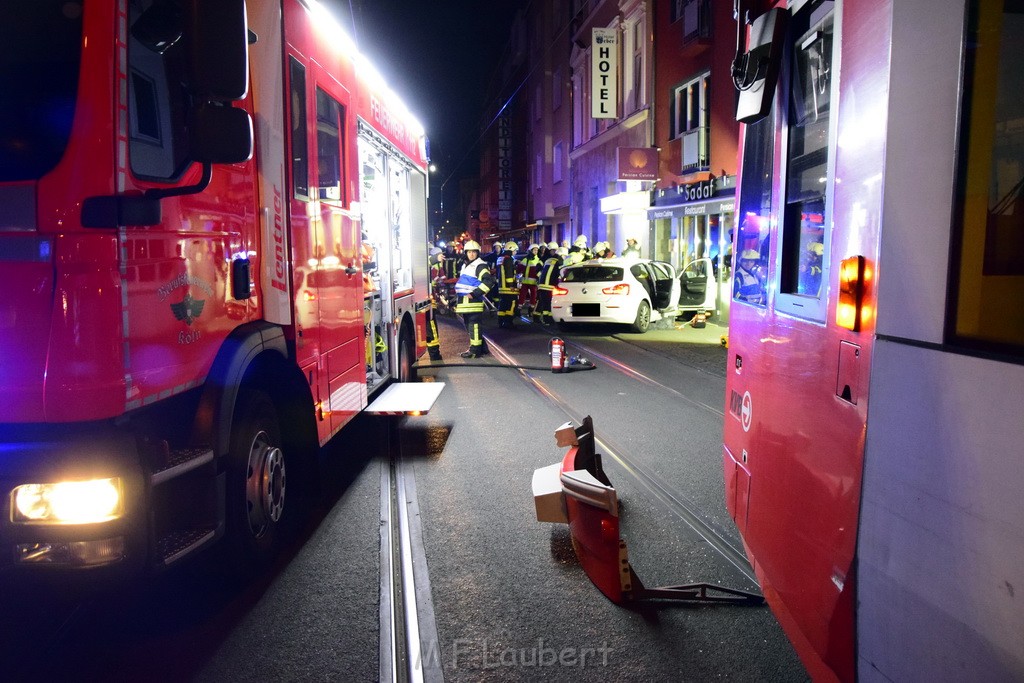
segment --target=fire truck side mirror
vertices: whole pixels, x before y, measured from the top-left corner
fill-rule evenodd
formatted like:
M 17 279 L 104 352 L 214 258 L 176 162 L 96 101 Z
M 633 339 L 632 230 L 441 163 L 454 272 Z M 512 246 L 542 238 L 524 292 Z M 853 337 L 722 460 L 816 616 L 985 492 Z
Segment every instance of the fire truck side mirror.
M 250 115 L 244 110 L 225 105 L 206 104 L 195 107 L 190 113 L 189 154 L 190 159 L 204 163 L 222 163 L 226 164 L 241 163 L 251 158 L 253 151 L 253 127 Z
M 732 79 L 738 94 L 735 119 L 739 122 L 749 124 L 755 123 L 763 118 L 770 112 L 775 93 L 785 45 L 786 28 L 789 15 L 786 10 L 775 8 L 761 15 L 751 23 L 747 52 L 743 53 L 740 30 L 737 37 L 737 53 L 732 66 Z
M 249 38 L 244 0 L 186 0 L 187 23 L 189 39 L 189 90 L 200 99 L 223 101 L 235 101 L 243 99 L 246 95 L 248 86 L 248 48 Z

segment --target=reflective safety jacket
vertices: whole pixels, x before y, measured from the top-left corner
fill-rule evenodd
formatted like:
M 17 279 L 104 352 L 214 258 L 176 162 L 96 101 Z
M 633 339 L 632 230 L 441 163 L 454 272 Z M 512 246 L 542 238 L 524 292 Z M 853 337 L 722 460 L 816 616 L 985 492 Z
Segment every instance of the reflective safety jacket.
M 541 268 L 538 278 L 538 290 L 553 290 L 558 284 L 560 280 L 559 275 L 562 262 L 561 257 L 555 256 L 546 260 Z
M 508 252 L 497 258 L 496 264 L 497 276 L 500 294 L 517 294 L 518 292 L 516 281 L 516 267 L 514 257 Z
M 462 268 L 455 286 L 455 290 L 458 298 L 455 308 L 456 313 L 472 313 L 484 311 L 484 296 L 494 287 L 494 278 L 486 262 L 479 258 L 465 264 Z
M 530 252 L 520 263 L 522 267 L 522 277 L 520 281 L 522 285 L 536 285 L 539 273 L 543 264 L 539 257 Z

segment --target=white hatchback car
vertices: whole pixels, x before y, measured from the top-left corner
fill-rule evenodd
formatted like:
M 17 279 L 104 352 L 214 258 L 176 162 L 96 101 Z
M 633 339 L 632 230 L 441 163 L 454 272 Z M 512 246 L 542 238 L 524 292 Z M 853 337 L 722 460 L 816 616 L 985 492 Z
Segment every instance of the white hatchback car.
M 559 287 L 552 292 L 552 317 L 558 323 L 618 323 L 631 325 L 634 331 L 642 333 L 647 331 L 651 322 L 664 318 L 674 318 L 677 312 L 680 295 L 680 284 L 673 267 L 670 263 L 634 258 L 613 258 L 609 259 L 596 259 L 563 268 Z

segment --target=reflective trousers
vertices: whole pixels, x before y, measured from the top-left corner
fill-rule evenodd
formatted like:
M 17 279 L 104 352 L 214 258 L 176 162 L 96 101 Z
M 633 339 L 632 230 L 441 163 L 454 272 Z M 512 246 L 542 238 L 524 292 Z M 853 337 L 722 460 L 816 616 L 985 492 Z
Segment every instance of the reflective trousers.
M 469 337 L 469 351 L 479 353 L 486 345 L 481 332 L 481 322 L 484 315 L 479 312 L 463 313 L 463 318 Z

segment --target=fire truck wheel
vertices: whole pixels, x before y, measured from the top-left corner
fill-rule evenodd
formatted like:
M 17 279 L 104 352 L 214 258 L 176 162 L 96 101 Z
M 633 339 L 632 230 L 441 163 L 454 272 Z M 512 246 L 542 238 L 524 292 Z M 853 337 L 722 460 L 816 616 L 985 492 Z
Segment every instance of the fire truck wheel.
M 277 412 L 273 403 L 264 391 L 243 391 L 236 409 L 230 447 L 227 491 L 229 532 L 232 537 L 236 559 L 246 565 L 252 564 L 261 565 L 270 560 L 277 550 L 290 507 L 286 507 L 288 484 L 285 453 L 282 449 L 282 440 Z
M 415 359 L 415 348 L 411 333 L 406 327 L 401 334 L 399 342 L 399 381 L 404 382 L 413 382 L 417 381 L 417 373 L 414 367 Z
M 635 320 L 631 327 L 635 332 L 644 333 L 650 328 L 651 308 L 645 299 L 639 305 Z

